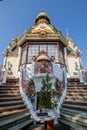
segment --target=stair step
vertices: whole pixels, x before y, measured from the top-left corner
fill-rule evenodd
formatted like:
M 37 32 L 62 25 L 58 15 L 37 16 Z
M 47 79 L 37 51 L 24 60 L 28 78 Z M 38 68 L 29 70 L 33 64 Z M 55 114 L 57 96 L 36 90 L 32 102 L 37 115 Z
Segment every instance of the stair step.
M 87 106 L 87 101 L 83 101 L 79 100 L 80 101 L 76 100 L 72 101 L 74 100 L 69 101 L 71 100 L 65 100 L 64 103 L 67 104 L 74 104 Z
M 31 115 L 30 114 L 28 109 L 24 103 L 24 101 L 22 99 L 20 92 L 18 81 L 17 79 L 7 79 L 7 83 L 3 84 L 0 85 L 0 130 L 21 130 L 26 129 L 26 127 L 31 125 L 32 123 L 33 125 L 33 119 L 30 118 Z
M 15 124 L 18 120 L 19 122 L 21 118 L 21 120 L 24 118 L 28 118 L 26 117 L 30 118 L 30 113 L 25 113 L 24 115 L 20 115 L 20 116 L 8 119 L 0 122 L 0 130 L 1 130 L 1 127 L 7 125 L 7 124 L 11 124 L 15 122 Z
M 87 96 L 87 93 L 85 92 L 80 92 L 82 93 L 78 92 L 79 93 L 75 92 L 67 92 L 66 95 L 68 96 L 69 95 L 74 96 L 72 95 L 77 96 Z
M 33 119 L 29 119 L 27 120 L 22 122 L 10 128 L 6 129 L 7 130 L 20 130 L 25 129 L 30 126 L 33 125 Z
M 13 93 L 10 93 L 6 94 L 0 94 L 0 98 L 3 97 L 11 97 L 20 96 L 20 93 L 15 93 L 11 94 Z
M 14 110 L 19 110 L 20 108 L 20 110 L 26 107 L 26 105 L 24 104 L 22 105 L 17 105 L 5 107 L 0 107 L 0 112 L 3 113 L 1 112 L 6 112 Z
M 64 102 L 62 106 L 68 108 L 81 110 L 87 111 L 87 106 L 76 105 L 66 104 Z
M 18 83 L 19 81 L 19 79 L 10 78 L 8 79 L 7 77 L 6 83 Z
M 11 93 L 20 93 L 20 91 L 18 90 L 0 90 L 0 94 L 5 94 L 8 93 L 6 94 Z
M 5 90 L 19 90 L 19 87 L 4 87 L 0 86 L 0 91 Z
M 70 128 L 71 126 L 71 130 L 87 130 L 87 128 L 76 124 L 71 122 L 72 121 L 63 120 L 65 119 L 63 119 L 58 120 L 63 124 L 69 127 Z
M 74 115 L 73 117 L 73 115 L 69 115 L 67 114 L 61 113 L 62 118 L 70 121 L 79 125 L 83 126 L 87 128 L 87 119 L 81 118 L 79 117 L 78 119 L 78 117 Z
M 87 92 L 87 89 L 81 88 L 72 88 L 74 89 L 70 88 L 67 88 L 67 91 L 74 92 Z
M 76 86 L 83 87 L 87 87 L 87 85 L 86 84 L 76 83 L 68 83 L 68 86 Z
M 0 93 L 5 93 L 12 92 L 10 93 L 17 92 L 17 93 L 20 92 L 19 89 L 2 89 L 4 90 L 0 90 Z
M 0 102 L 5 102 L 6 101 L 7 102 L 12 101 L 16 100 L 14 101 L 21 100 L 22 100 L 22 97 L 21 96 L 17 96 L 15 97 L 0 97 Z
M 87 86 L 75 86 L 71 85 L 73 86 L 67 86 L 67 88 L 72 89 L 86 89 L 87 91 Z
M 17 101 L 13 100 L 15 101 L 4 102 L 0 102 L 0 107 L 5 106 L 11 106 L 19 104 L 23 104 L 25 103 L 21 100 L 22 101 Z
M 4 120 L 8 120 L 6 119 L 11 118 L 15 116 L 22 115 L 27 112 L 28 112 L 30 111 L 26 108 L 25 108 L 21 110 L 10 111 L 5 113 L 5 112 L 0 114 L 0 121 Z
M 75 100 L 87 100 L 87 96 L 81 96 L 75 95 L 77 96 L 72 95 L 74 96 L 69 95 L 67 96 L 66 94 L 65 101 L 66 99 Z
M 69 115 L 73 115 L 79 117 L 81 117 L 87 119 L 87 112 L 82 111 L 78 110 L 76 110 L 65 108 L 61 108 L 61 113 L 64 113 Z
M 68 83 L 66 95 L 65 99 L 62 105 L 62 107 L 60 111 L 61 112 L 60 114 L 60 118 L 61 116 L 60 122 L 66 124 L 66 125 L 71 127 L 71 129 L 78 130 L 86 130 L 87 128 L 87 85 L 82 84 L 78 83 L 74 83 L 70 82 L 72 83 Z
M 19 84 L 9 84 L 5 83 L 7 84 L 1 84 L 0 87 L 4 87 L 2 88 L 6 87 L 10 87 L 14 88 L 18 87 L 19 89 Z

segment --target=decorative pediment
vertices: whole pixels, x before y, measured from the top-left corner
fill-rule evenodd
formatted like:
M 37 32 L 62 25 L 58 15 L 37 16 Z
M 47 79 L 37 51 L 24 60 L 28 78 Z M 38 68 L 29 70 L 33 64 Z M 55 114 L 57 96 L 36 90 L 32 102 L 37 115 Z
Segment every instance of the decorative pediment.
M 38 56 L 37 55 L 36 60 L 34 68 L 34 72 L 35 74 L 44 73 L 52 73 L 53 71 L 53 69 L 51 61 L 49 57 L 46 52 L 42 51 L 43 52 L 40 52 Z
M 54 32 L 52 28 L 48 25 L 45 23 L 41 23 L 37 26 L 35 26 L 37 27 L 33 29 L 31 33 L 35 33 L 33 34 L 37 33 L 41 33 L 40 34 L 43 32 L 44 32 L 48 34 L 53 34 Z

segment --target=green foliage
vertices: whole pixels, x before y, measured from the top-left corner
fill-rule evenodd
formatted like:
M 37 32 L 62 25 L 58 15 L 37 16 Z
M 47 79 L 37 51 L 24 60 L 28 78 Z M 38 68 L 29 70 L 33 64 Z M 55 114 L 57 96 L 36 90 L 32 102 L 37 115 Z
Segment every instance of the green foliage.
M 75 64 L 75 71 L 78 71 L 78 65 L 76 61 Z
M 33 79 L 30 79 L 29 83 L 28 86 L 29 84 L 28 88 L 28 92 L 29 94 L 28 95 L 31 100 L 31 102 L 34 102 L 36 93 L 35 86 Z
M 78 72 L 73 72 L 74 75 L 78 75 Z
M 12 75 L 13 74 L 12 70 L 12 66 L 13 66 L 9 61 L 8 63 L 8 75 Z
M 61 96 L 61 84 L 58 78 L 55 79 L 55 83 L 54 86 L 55 84 L 56 96 L 57 98 Z
M 40 93 L 39 102 L 39 106 L 40 110 L 42 108 L 49 108 L 50 109 L 56 107 L 56 103 L 54 101 L 56 93 L 56 92 L 53 88 L 52 90 L 52 86 L 51 79 L 47 73 L 46 77 L 42 80 L 42 85 Z
M 56 91 L 59 91 L 60 87 L 59 79 L 57 77 L 55 80 L 55 85 L 54 83 Z

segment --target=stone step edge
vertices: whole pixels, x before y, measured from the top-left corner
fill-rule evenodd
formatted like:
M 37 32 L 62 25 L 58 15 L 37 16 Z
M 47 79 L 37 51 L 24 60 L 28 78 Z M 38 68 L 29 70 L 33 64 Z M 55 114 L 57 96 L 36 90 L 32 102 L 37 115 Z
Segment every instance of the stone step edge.
M 5 88 L 1 87 L 0 86 L 0 91 L 5 90 L 19 90 L 19 87 L 3 87 Z
M 87 112 L 85 112 L 77 110 L 72 110 L 64 108 L 63 110 L 61 107 L 60 111 L 61 109 L 61 113 L 67 114 L 70 115 L 75 115 L 73 116 L 77 115 L 79 117 L 83 117 L 81 118 L 87 119 Z
M 67 101 L 72 102 L 81 102 L 81 101 L 85 103 L 87 103 L 87 101 L 81 100 L 74 100 L 67 99 L 63 100 L 65 101 L 69 102 Z
M 79 105 L 78 107 L 78 105 L 74 105 L 66 104 L 64 102 L 63 106 L 68 106 L 74 108 L 72 107 L 78 108 L 80 108 L 85 109 L 83 108 L 87 109 L 87 106 L 83 106 Z
M 20 104 L 24 104 L 23 100 L 19 101 L 14 101 L 4 102 L 0 102 L 0 106 L 5 105 L 10 105 L 8 106 L 14 105 L 19 103 Z
M 29 110 L 25 109 L 23 109 L 19 111 L 14 111 L 11 113 L 12 112 L 5 114 L 7 115 L 4 114 L 0 116 L 0 122 L 6 120 L 11 119 L 15 117 L 17 117 L 21 115 L 24 115 L 25 113 L 29 113 Z
M 0 114 L 0 118 L 3 118 L 7 116 L 8 116 L 19 113 L 28 111 L 28 112 L 30 111 L 26 108 L 25 108 L 21 110 L 11 111 L 7 113 L 2 113 Z M 2 120 L 3 119 L 1 119 L 1 120 Z
M 87 92 L 86 91 L 81 93 L 80 90 L 78 93 L 76 92 L 66 92 L 66 94 L 76 94 L 80 93 L 79 94 L 83 95 L 81 94 L 87 94 Z
M 7 130 L 17 130 L 26 129 L 26 127 L 28 127 L 32 125 L 33 125 L 33 119 L 28 119 L 30 120 L 24 121 L 10 128 L 6 129 Z
M 2 99 L 3 100 L 10 100 L 8 99 L 12 100 L 16 100 L 21 99 L 23 98 L 21 96 L 18 96 L 14 97 L 0 97 L 0 103 Z
M 4 96 L 14 96 L 18 96 L 16 95 L 20 96 L 20 93 L 14 93 L 15 94 L 13 95 L 13 93 L 6 93 L 8 94 L 0 94 L 1 97 L 0 98 Z
M 73 104 L 78 104 L 87 105 L 87 101 L 66 101 L 66 100 L 62 103 L 69 104 L 69 103 L 71 104 L 75 103 Z
M 14 84 L 1 84 L 0 87 L 19 87 L 19 84 L 18 84 L 12 83 Z
M 11 118 L 3 121 L 0 121 L 0 129 L 1 130 L 1 128 L 5 126 L 6 125 L 8 125 L 18 121 L 18 123 L 20 119 L 21 120 L 28 117 L 29 119 L 30 117 L 30 113 L 26 113 L 26 114 L 14 117 L 15 118 Z
M 24 104 L 22 105 L 18 105 L 6 107 L 0 107 L 0 111 L 3 111 L 12 109 L 16 109 L 24 107 L 26 107 L 26 105 Z
M 15 101 L 13 102 L 9 103 L 11 102 L 6 102 L 6 105 L 3 101 L 3 103 L 0 103 L 0 108 L 4 107 L 2 108 L 6 107 L 10 106 L 8 107 L 18 105 L 23 105 L 25 103 L 22 101 L 18 102 L 20 101 Z
M 87 128 L 81 127 L 83 126 L 78 125 L 66 120 L 62 119 L 60 119 L 59 122 L 65 125 L 69 128 L 72 128 L 69 130 L 87 130 Z
M 76 100 L 80 99 L 80 100 L 84 99 L 87 100 L 87 96 L 84 97 L 82 96 L 77 97 L 79 96 L 71 96 L 73 95 L 69 96 L 71 95 L 66 95 L 65 99 L 66 98 L 73 98 L 75 100 L 76 98 Z
M 7 90 L 4 89 L 2 90 L 0 90 L 0 93 L 11 92 L 20 92 L 20 90 L 18 89 L 5 89 Z
M 87 112 L 84 112 L 80 110 L 74 110 L 67 108 L 62 108 L 59 110 L 63 111 L 61 110 L 66 111 L 78 114 L 78 113 L 84 116 L 87 115 Z
M 82 126 L 87 128 L 87 119 L 85 123 L 85 119 L 79 118 L 76 119 L 76 116 L 73 120 L 73 116 L 69 115 L 66 115 L 61 113 L 62 118 L 70 121 L 74 123 Z
M 80 86 L 76 87 L 78 86 L 73 87 L 73 84 L 71 88 L 71 86 L 67 86 L 67 89 L 76 89 L 76 91 L 79 87 L 79 91 L 81 89 L 85 90 L 83 89 L 87 89 L 87 86 L 83 87 L 82 86 L 78 87 Z

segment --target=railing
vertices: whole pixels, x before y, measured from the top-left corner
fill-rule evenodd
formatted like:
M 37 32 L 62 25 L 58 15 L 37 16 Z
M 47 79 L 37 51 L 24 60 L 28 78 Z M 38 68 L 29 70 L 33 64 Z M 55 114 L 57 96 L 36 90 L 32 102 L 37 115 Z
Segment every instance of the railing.
M 66 95 L 67 87 L 67 80 L 66 76 L 67 78 L 66 73 L 66 68 L 64 66 L 61 70 L 62 79 L 61 86 L 63 89 L 62 90 L 62 94 L 58 100 L 58 104 L 57 108 L 58 118 L 60 118 L 60 111 L 61 107 Z
M 61 68 L 58 68 L 58 65 L 54 65 L 54 73 L 52 74 L 55 74 L 53 78 L 57 78 L 55 77 L 59 78 L 59 79 L 61 83 L 61 88 L 62 92 L 60 97 L 57 103 L 58 105 L 56 111 L 55 109 L 56 114 L 57 112 L 55 122 L 58 122 L 56 121 L 59 116 L 60 118 L 60 109 L 63 102 L 66 94 L 67 84 L 66 67 L 65 69 L 65 67 Z M 26 69 L 22 67 L 21 69 L 20 67 L 20 76 L 19 74 L 20 82 L 20 92 L 22 97 L 25 102 L 25 103 L 30 111 L 30 112 L 32 116 L 33 117 L 34 117 L 36 113 L 35 112 L 34 110 L 36 110 L 34 106 L 36 106 L 37 103 L 36 102 L 37 102 L 35 98 L 35 103 L 36 104 L 32 104 L 30 100 L 28 98 L 26 93 L 27 81 L 28 80 L 27 76 Z M 35 78 L 34 75 L 33 78 Z M 54 79 L 53 82 L 54 84 Z
M 87 70 L 83 69 L 81 69 L 80 71 L 79 69 L 79 74 L 80 82 L 86 84 L 87 84 Z
M 0 72 L 0 86 L 2 83 L 6 83 L 7 75 L 7 70 L 6 69 L 2 69 Z
M 30 112 L 32 117 L 34 117 L 36 113 L 34 112 L 32 103 L 31 102 L 27 96 L 26 93 L 26 91 L 22 83 L 23 83 L 23 68 L 21 68 L 19 74 L 19 78 L 20 92 L 22 97 L 26 105 Z M 26 84 L 25 82 L 25 86 L 26 88 Z

